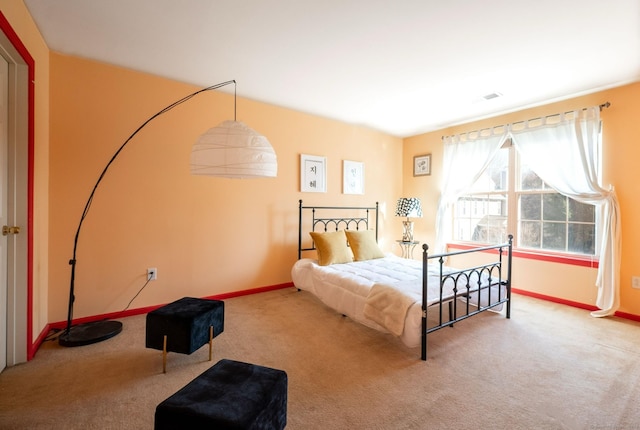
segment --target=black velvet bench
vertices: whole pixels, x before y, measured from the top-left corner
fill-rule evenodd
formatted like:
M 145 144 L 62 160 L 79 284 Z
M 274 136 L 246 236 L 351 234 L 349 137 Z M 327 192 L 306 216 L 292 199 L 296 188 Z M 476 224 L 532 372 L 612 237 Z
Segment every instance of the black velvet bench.
M 156 406 L 154 426 L 154 430 L 183 429 L 256 429 L 282 430 L 286 425 L 288 379 L 285 371 L 236 361 L 223 359 L 197 377 L 177 392 Z
M 212 361 L 212 339 L 224 331 L 224 301 L 185 297 L 148 313 L 146 317 L 146 347 L 163 350 L 163 372 L 166 373 L 166 359 L 168 351 L 186 354 L 190 354 L 209 342 L 209 360 Z

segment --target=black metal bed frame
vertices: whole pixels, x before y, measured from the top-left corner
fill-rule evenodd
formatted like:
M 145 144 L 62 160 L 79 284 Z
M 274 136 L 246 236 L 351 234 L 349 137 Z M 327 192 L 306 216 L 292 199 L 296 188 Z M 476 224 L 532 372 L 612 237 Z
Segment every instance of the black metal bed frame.
M 311 231 L 316 231 L 316 226 L 321 225 L 323 231 L 327 231 L 330 226 L 334 227 L 336 231 L 342 227 L 346 230 L 359 230 L 364 227 L 365 230 L 369 229 L 371 221 L 374 221 L 375 229 L 374 227 L 376 242 L 378 239 L 378 223 L 379 205 L 377 201 L 373 207 L 341 206 L 342 207 L 333 206 L 303 206 L 303 201 L 299 199 L 299 226 L 298 249 L 298 259 L 300 259 L 303 251 L 311 251 L 316 249 L 313 241 L 311 247 L 303 248 L 302 241 L 303 210 L 311 210 L 312 215 L 311 226 Z M 341 217 L 337 217 L 333 216 L 327 217 L 321 215 L 326 210 L 337 211 L 335 210 L 345 211 L 347 210 L 352 211 L 361 212 L 361 216 Z M 369 220 L 371 215 L 375 215 L 375 220 Z M 319 217 L 315 217 L 318 210 Z
M 507 243 L 429 256 L 427 243 L 423 245 L 422 304 L 421 360 L 427 360 L 427 334 L 445 327 L 452 327 L 455 323 L 504 304 L 506 308 L 505 317 L 510 320 L 511 312 L 511 288 L 512 248 L 513 236 L 509 234 Z M 497 260 L 473 267 L 444 272 L 446 258 L 477 252 L 497 252 Z M 439 300 L 429 306 L 427 302 L 428 286 L 428 260 L 437 260 L 439 267 Z M 428 327 L 428 309 L 437 305 L 438 311 L 438 324 Z M 443 304 L 448 303 L 449 320 L 443 320 Z M 478 294 L 478 305 L 471 305 L 469 299 L 472 294 Z M 466 299 L 462 312 L 458 316 L 459 304 L 459 299 Z M 506 275 L 503 278 L 503 258 L 506 253 L 507 262 Z M 451 285 L 453 292 L 453 296 L 449 295 L 445 296 L 444 292 Z M 483 306 L 481 298 L 485 291 L 487 296 L 487 304 Z M 493 287 L 497 287 L 497 297 L 492 297 L 492 291 Z M 463 280 L 463 288 L 458 288 L 459 280 Z M 483 275 L 486 275 L 487 283 L 482 283 Z M 505 291 L 503 295 L 502 286 Z
M 506 318 L 510 319 L 511 289 L 512 248 L 513 235 L 509 235 L 508 242 L 501 244 L 435 255 L 428 255 L 428 245 L 423 244 L 422 275 L 422 313 L 421 360 L 427 360 L 427 334 L 445 327 L 452 327 L 457 322 L 504 304 L 506 308 Z M 332 226 L 336 231 L 341 227 L 345 229 L 369 229 L 372 214 L 375 214 L 375 236 L 378 241 L 378 228 L 379 202 L 371 207 L 345 206 L 303 206 L 303 201 L 299 199 L 299 222 L 298 259 L 302 258 L 302 252 L 315 250 L 315 244 L 304 248 L 302 243 L 303 221 L 303 210 L 311 210 L 311 231 L 315 231 L 318 226 L 325 232 Z M 488 263 L 453 271 L 445 271 L 445 260 L 450 257 L 478 252 L 493 252 L 497 254 L 497 260 Z M 428 306 L 428 264 L 429 260 L 437 260 L 439 267 L 440 292 L 438 301 Z M 324 211 L 347 211 L 360 211 L 361 216 L 324 216 Z M 438 321 L 436 325 L 428 326 L 428 308 L 438 307 Z M 478 293 L 478 305 L 471 305 L 468 299 L 474 293 Z M 449 319 L 443 319 L 443 305 L 448 304 Z M 488 282 L 484 284 L 478 282 L 475 286 L 472 280 L 481 279 L 485 274 Z M 486 290 L 488 305 L 482 305 L 480 298 Z M 497 298 L 492 296 L 492 287 L 498 287 Z M 457 299 L 467 299 L 465 305 L 461 308 Z M 453 295 L 444 293 L 452 285 Z M 463 288 L 457 287 L 459 279 L 463 280 Z M 504 263 L 505 253 L 507 266 L 505 277 Z M 501 286 L 505 289 L 504 295 Z

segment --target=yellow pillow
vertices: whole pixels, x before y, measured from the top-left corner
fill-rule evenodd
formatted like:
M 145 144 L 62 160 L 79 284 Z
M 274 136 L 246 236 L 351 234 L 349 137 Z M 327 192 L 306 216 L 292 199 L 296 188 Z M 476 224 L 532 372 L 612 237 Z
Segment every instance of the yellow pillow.
M 361 261 L 385 257 L 384 253 L 379 247 L 376 241 L 374 230 L 353 231 L 347 230 L 345 232 L 350 246 L 353 252 L 356 261 Z
M 345 233 L 342 229 L 338 231 L 325 233 L 313 232 L 309 232 L 315 244 L 317 252 L 319 265 L 324 266 L 339 263 L 347 263 L 353 261 L 352 255 L 347 245 Z

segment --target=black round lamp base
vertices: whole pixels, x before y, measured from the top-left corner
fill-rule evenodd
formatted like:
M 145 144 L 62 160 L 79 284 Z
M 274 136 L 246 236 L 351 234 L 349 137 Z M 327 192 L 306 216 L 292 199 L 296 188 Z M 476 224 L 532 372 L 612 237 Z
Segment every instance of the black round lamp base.
M 122 323 L 118 321 L 112 321 L 106 320 L 76 325 L 71 327 L 68 332 L 65 330 L 58 338 L 60 346 L 72 347 L 87 345 L 103 341 L 115 336 L 121 332 L 123 327 Z

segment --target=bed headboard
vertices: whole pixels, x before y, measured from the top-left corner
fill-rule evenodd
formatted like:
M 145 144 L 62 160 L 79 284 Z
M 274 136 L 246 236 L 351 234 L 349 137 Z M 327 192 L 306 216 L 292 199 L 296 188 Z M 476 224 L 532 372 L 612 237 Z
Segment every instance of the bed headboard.
M 341 206 L 304 206 L 302 200 L 299 200 L 299 229 L 298 252 L 298 259 L 301 259 L 302 252 L 316 250 L 315 245 L 312 241 L 310 247 L 303 247 L 303 235 L 311 231 L 336 231 L 341 229 L 350 230 L 365 230 L 374 229 L 377 242 L 378 238 L 378 224 L 379 204 L 377 201 L 373 207 Z

